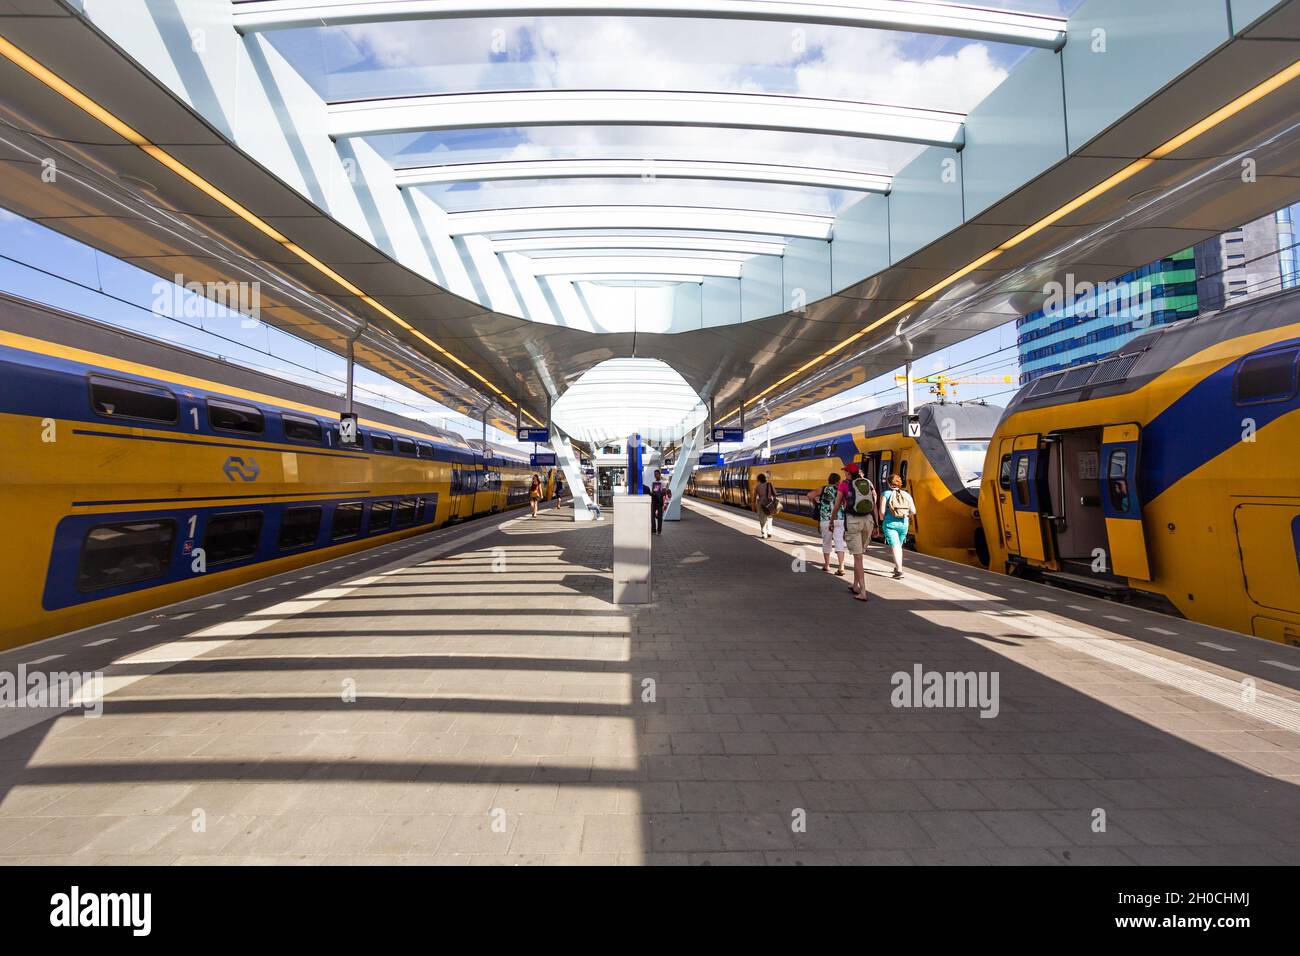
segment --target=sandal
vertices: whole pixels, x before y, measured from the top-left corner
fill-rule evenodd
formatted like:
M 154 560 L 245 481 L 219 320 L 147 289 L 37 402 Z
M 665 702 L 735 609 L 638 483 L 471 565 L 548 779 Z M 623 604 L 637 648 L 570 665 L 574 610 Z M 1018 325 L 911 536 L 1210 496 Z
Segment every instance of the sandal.
M 841 568 L 834 572 L 836 576 L 841 576 L 841 578 L 844 574 L 844 570 L 845 569 Z

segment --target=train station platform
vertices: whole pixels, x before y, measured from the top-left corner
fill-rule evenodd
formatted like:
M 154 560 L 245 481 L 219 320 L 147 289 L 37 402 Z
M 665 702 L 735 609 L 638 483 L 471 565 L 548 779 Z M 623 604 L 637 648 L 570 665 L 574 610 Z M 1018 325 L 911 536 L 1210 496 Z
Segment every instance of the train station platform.
M 103 713 L 0 710 L 0 864 L 157 863 L 725 864 L 918 863 L 1042 864 L 1300 863 L 1300 651 L 910 553 L 907 577 L 892 581 L 880 550 L 869 562 L 870 603 L 853 602 L 842 578 L 823 574 L 814 537 L 779 525 L 774 540 L 759 540 L 752 515 L 693 501 L 654 543 L 654 604 L 634 608 L 611 605 L 611 521 L 575 524 L 566 509 L 468 524 L 2 654 L 0 668 L 104 673 Z M 924 693 L 930 675 L 971 674 L 983 693 L 966 700 Z

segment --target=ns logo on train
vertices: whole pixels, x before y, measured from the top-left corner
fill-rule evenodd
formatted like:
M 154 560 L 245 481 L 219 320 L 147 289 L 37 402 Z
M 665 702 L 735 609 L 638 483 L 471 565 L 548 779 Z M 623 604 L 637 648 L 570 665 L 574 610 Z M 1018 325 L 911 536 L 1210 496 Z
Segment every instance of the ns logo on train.
M 239 456 L 230 456 L 221 468 L 229 481 L 234 481 L 237 477 L 246 482 L 256 481 L 260 474 L 260 469 L 255 459 L 251 457 L 246 460 Z

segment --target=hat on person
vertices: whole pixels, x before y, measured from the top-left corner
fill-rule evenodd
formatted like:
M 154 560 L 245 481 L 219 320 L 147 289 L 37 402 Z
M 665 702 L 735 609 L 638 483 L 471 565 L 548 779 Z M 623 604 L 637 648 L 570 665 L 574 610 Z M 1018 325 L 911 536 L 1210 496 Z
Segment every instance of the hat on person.
M 851 462 L 844 465 L 844 470 L 849 474 L 855 474 L 859 471 L 859 467 L 857 463 Z

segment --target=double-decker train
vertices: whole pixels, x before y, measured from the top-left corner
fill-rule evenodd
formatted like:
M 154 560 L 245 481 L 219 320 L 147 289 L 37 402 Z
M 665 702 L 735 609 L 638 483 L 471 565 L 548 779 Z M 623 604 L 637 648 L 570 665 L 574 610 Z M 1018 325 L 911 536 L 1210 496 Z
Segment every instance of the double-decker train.
M 779 439 L 766 457 L 755 447 L 727 457 L 725 467 L 697 469 L 688 491 L 698 496 L 749 508 L 757 473 L 768 472 L 783 495 L 786 519 L 812 524 L 812 508 L 803 495 L 848 461 L 858 460 L 880 487 L 896 466 L 917 501 L 913 543 L 917 550 L 1148 606 L 1201 622 L 1300 646 L 1300 292 L 1284 292 L 1209 316 L 1161 326 L 1135 338 L 1102 360 L 1042 376 L 1022 388 L 1004 411 L 985 407 L 954 434 L 942 435 L 934 420 L 974 405 L 921 407 L 922 439 L 900 438 L 901 409 L 896 406 Z
M 750 509 L 759 473 L 771 479 L 783 506 L 779 518 L 816 527 L 816 506 L 807 498 L 808 492 L 823 487 L 831 473 L 844 474 L 844 464 L 857 461 L 879 490 L 887 487 L 890 477 L 896 472 L 917 502 L 917 515 L 912 524 L 912 542 L 919 551 L 974 565 L 987 563 L 988 555 L 976 511 L 981 473 L 989 441 L 1002 409 L 977 402 L 942 402 L 918 406 L 915 436 L 907 435 L 904 406 L 900 403 L 779 437 L 768 446 L 756 446 L 725 455 L 722 466 L 699 467 L 688 481 L 687 494 Z
M 1137 337 L 1103 360 L 1041 377 L 1022 388 L 1005 412 L 989 448 L 980 497 L 980 513 L 990 548 L 990 568 L 1160 606 L 1197 621 L 1300 646 L 1300 398 L 1300 297 L 1288 291 L 1213 315 L 1163 326 Z
M 340 446 L 338 397 L 15 298 L 0 295 L 0 510 L 8 532 L 0 560 L 5 596 L 0 648 L 11 647 L 396 540 L 434 527 L 526 505 L 533 470 L 518 452 L 358 404 L 358 442 Z M 542 475 L 548 498 L 554 473 Z

